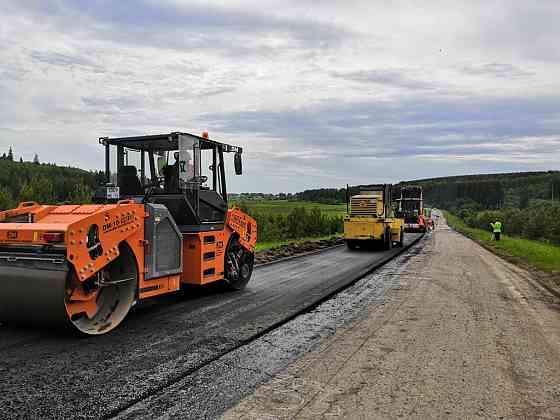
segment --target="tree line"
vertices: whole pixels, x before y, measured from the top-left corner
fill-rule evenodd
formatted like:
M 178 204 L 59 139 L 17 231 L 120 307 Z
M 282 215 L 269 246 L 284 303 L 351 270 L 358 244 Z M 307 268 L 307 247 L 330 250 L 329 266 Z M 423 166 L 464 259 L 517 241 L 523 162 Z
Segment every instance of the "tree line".
M 432 205 L 449 210 L 464 220 L 468 226 L 490 231 L 490 222 L 501 220 L 506 234 L 560 245 L 560 172 L 555 171 L 538 172 L 458 177 L 422 181 L 426 199 Z
M 10 146 L 7 154 L 4 152 L 1 157 L 0 155 L 0 160 L 3 160 L 14 161 L 14 155 L 12 147 Z M 34 154 L 34 157 L 32 162 L 35 164 L 40 164 L 38 154 Z M 19 160 L 20 163 L 24 163 L 23 159 L 21 156 Z
M 508 208 L 493 210 L 471 211 L 467 209 L 461 209 L 458 214 L 466 223 L 470 227 L 482 229 L 490 231 L 490 223 L 498 220 L 502 221 L 504 233 L 512 236 L 516 236 L 534 240 L 545 241 L 556 245 L 560 245 L 560 203 L 540 200 L 535 200 L 524 209 L 516 208 Z
M 470 175 L 424 179 L 402 182 L 394 185 L 392 193 L 394 199 L 400 197 L 400 191 L 403 186 L 418 185 L 423 188 L 424 200 L 426 205 L 448 209 L 459 208 L 465 203 L 474 203 L 479 210 L 488 209 L 511 208 L 509 207 L 524 208 L 530 204 L 531 200 L 548 199 L 560 200 L 560 171 L 548 171 L 546 172 L 526 172 L 502 174 Z M 346 202 L 346 188 L 322 188 L 307 190 L 294 194 L 294 200 L 333 204 Z M 350 186 L 349 195 L 359 194 L 360 187 Z
M 560 172 L 556 171 L 536 172 L 466 176 L 440 178 L 407 182 L 406 184 L 422 185 L 424 192 L 425 201 L 430 205 L 451 210 L 460 208 L 466 205 L 473 206 L 480 210 L 510 208 L 526 208 L 533 200 L 559 199 L 560 181 Z
M 91 202 L 93 189 L 103 182 L 103 172 L 90 172 L 75 168 L 57 166 L 53 164 L 42 164 L 30 162 L 21 162 L 6 158 L 0 161 L 0 210 L 16 207 L 19 202 L 28 201 L 35 201 L 47 204 L 66 203 L 87 203 Z

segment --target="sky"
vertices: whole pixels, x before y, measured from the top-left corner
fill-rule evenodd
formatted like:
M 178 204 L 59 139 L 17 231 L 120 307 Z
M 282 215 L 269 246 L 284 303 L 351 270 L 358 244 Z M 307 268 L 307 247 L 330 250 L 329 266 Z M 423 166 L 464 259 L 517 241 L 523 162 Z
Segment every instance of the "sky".
M 167 0 L 1 0 L 0 9 L 0 152 L 13 146 L 15 156 L 31 161 L 36 152 L 41 161 L 102 170 L 104 155 L 97 138 L 185 131 L 198 134 L 208 130 L 211 138 L 244 147 L 244 175 L 230 175 L 228 191 L 296 192 L 304 189 L 387 182 L 450 175 L 560 169 L 560 2 L 555 0 L 417 1 L 237 0 L 193 1 Z

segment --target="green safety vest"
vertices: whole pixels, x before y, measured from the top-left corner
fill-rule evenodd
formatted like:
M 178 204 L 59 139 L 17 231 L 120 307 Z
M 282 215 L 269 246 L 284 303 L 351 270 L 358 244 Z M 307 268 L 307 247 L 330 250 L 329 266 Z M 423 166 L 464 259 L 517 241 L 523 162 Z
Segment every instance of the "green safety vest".
M 502 225 L 500 221 L 496 221 L 495 223 L 490 223 L 491 227 L 493 228 L 493 232 L 496 233 L 501 233 L 502 227 Z

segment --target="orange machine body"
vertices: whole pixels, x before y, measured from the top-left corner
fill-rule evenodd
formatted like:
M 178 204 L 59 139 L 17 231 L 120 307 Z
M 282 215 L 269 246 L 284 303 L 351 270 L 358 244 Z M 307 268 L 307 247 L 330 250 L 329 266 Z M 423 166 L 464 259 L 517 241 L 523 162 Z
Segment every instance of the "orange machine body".
M 232 235 L 236 235 L 241 245 L 252 252 L 255 247 L 257 238 L 256 234 L 257 230 L 256 221 L 237 208 L 233 208 L 228 211 L 225 225 L 223 230 L 185 234 L 183 236 L 183 269 L 182 282 L 186 284 L 204 285 L 224 278 L 224 266 L 226 249 Z
M 144 219 L 147 215 L 143 204 L 138 204 L 131 200 L 124 200 L 116 204 L 72 205 L 41 205 L 34 202 L 21 203 L 16 209 L 0 212 L 0 245 L 13 246 L 45 246 L 65 250 L 66 261 L 71 265 L 76 279 L 83 282 L 99 272 L 119 256 L 119 245 L 125 242 L 133 252 L 138 270 L 137 299 L 143 299 L 179 290 L 181 283 L 202 285 L 224 279 L 224 269 L 225 253 L 231 237 L 235 234 L 241 245 L 252 252 L 256 243 L 256 221 L 235 207 L 228 212 L 223 230 L 182 234 L 183 246 L 183 273 L 150 279 L 145 279 L 145 247 L 150 245 L 144 236 Z M 97 225 L 99 234 L 100 254 L 92 258 L 87 245 L 87 233 L 92 225 Z M 94 296 L 75 297 L 85 306 Z

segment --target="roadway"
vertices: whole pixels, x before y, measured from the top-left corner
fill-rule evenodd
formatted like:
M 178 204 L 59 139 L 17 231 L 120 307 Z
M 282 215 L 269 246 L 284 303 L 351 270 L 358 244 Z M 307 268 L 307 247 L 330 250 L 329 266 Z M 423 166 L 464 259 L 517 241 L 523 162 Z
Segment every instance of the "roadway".
M 123 324 L 115 331 L 104 336 L 81 338 L 63 335 L 50 331 L 23 329 L 0 325 L 0 418 L 94 418 L 115 416 L 128 407 L 162 390 L 221 356 L 248 343 L 292 318 L 366 274 L 380 264 L 394 257 L 401 249 L 380 252 L 349 251 L 344 247 L 337 247 L 323 252 L 256 268 L 248 288 L 242 292 L 224 292 L 218 287 L 195 290 L 157 299 L 135 307 Z M 415 234 L 408 234 L 405 243 L 406 247 L 420 236 Z

